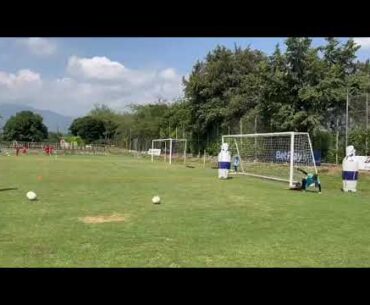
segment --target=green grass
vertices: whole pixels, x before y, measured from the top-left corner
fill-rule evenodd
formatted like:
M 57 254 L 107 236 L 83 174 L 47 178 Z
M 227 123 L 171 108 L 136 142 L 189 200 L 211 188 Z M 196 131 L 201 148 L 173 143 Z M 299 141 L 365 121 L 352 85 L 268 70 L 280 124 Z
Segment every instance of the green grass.
M 323 194 L 308 192 L 304 193 L 287 190 L 287 184 L 241 176 L 225 181 L 217 180 L 217 170 L 203 167 L 188 168 L 182 165 L 166 166 L 162 161 L 151 164 L 149 160 L 115 156 L 62 156 L 56 159 L 45 156 L 0 157 L 0 267 L 370 267 L 370 176 L 361 174 L 357 194 L 342 193 L 340 173 L 329 172 L 321 175 Z M 88 224 L 81 222 L 80 217 L 119 214 L 126 216 L 126 221 L 97 224 Z M 30 190 L 34 190 L 40 198 L 37 202 L 29 202 L 24 195 Z M 162 203 L 156 206 L 151 203 L 152 195 L 161 195 Z

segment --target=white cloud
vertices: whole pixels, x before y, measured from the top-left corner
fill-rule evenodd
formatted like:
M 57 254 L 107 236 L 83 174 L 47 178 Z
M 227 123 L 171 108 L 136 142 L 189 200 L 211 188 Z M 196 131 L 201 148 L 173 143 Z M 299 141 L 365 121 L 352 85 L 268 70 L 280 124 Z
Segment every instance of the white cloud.
M 370 49 L 370 38 L 368 37 L 364 38 L 365 37 L 361 38 L 354 38 L 354 42 L 359 45 L 360 45 L 362 49 Z
M 82 115 L 91 110 L 94 104 L 103 103 L 115 109 L 120 110 L 132 103 L 138 103 L 143 104 L 153 102 L 159 99 L 172 100 L 182 96 L 182 77 L 172 68 L 160 70 L 151 70 L 129 69 L 122 64 L 104 57 L 80 58 L 73 55 L 68 61 L 66 69 L 66 75 L 53 79 L 43 79 L 38 73 L 28 70 L 21 70 L 13 74 L 0 71 L 0 103 L 12 103 L 27 104 L 42 109 L 47 109 L 67 115 Z
M 31 37 L 33 38 L 29 38 L 21 39 L 20 38 L 19 43 L 27 47 L 28 50 L 32 53 L 39 56 L 47 56 L 51 55 L 55 53 L 57 49 L 57 47 L 55 43 L 49 39 L 43 38 Z
M 164 79 L 166 79 L 171 80 L 176 78 L 177 77 L 176 72 L 174 69 L 170 68 L 166 69 L 160 72 L 160 76 Z
M 67 71 L 72 75 L 79 77 L 90 79 L 104 79 L 108 80 L 119 79 L 123 76 L 127 69 L 121 64 L 117 62 L 112 61 L 105 57 L 81 58 L 73 56 L 68 59 Z
M 7 89 L 14 90 L 21 90 L 27 88 L 32 88 L 41 86 L 42 82 L 39 74 L 34 72 L 30 70 L 25 69 L 23 70 L 19 70 L 16 74 L 8 73 L 0 71 L 0 88 L 5 86 Z

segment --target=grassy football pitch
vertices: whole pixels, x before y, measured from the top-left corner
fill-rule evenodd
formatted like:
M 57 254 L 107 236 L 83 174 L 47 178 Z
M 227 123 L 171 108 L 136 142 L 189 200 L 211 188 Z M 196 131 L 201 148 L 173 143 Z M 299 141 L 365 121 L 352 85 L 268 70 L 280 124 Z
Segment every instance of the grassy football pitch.
M 217 180 L 217 169 L 197 167 L 191 168 L 180 165 L 166 166 L 162 161 L 152 164 L 149 160 L 118 156 L 61 156 L 56 159 L 45 156 L 0 156 L 0 267 L 370 267 L 370 175 L 360 174 L 358 193 L 341 193 L 341 173 L 333 171 L 321 174 L 323 193 L 289 191 L 286 184 L 240 176 L 224 181 Z M 34 190 L 40 198 L 35 202 L 27 201 L 25 194 L 30 190 Z M 155 205 L 150 201 L 154 195 L 159 195 L 162 201 L 160 205 Z

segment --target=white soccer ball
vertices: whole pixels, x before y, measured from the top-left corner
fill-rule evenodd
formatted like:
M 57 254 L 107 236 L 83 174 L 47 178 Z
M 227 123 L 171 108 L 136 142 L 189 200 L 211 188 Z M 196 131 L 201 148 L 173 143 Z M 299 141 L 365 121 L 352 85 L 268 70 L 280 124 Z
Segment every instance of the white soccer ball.
M 27 192 L 26 196 L 29 200 L 34 201 L 32 200 L 36 200 L 37 196 L 35 192 L 31 191 Z
M 160 197 L 158 196 L 154 196 L 152 199 L 153 204 L 159 204 L 160 202 Z

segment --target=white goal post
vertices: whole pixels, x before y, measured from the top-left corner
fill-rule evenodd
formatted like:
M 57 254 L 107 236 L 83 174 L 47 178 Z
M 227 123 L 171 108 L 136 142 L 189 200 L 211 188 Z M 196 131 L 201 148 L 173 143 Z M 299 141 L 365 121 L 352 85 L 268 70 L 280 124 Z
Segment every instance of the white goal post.
M 305 176 L 302 172 L 297 170 L 298 168 L 306 172 L 317 173 L 315 159 L 309 134 L 304 132 L 276 132 L 274 133 L 262 133 L 248 134 L 222 135 L 222 143 L 228 143 L 232 158 L 232 169 L 231 173 L 248 175 L 262 178 L 288 182 L 291 188 Z M 237 172 L 233 171 L 233 160 L 236 155 L 239 155 L 240 163 Z
M 164 157 L 162 158 L 171 165 L 174 161 L 183 160 L 185 165 L 186 161 L 187 139 L 178 139 L 168 138 L 166 139 L 156 139 L 152 140 L 152 146 L 147 153 L 151 155 L 151 161 L 154 162 L 155 155 L 160 158 Z

